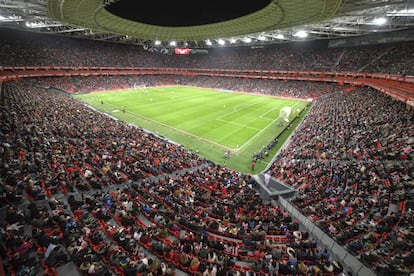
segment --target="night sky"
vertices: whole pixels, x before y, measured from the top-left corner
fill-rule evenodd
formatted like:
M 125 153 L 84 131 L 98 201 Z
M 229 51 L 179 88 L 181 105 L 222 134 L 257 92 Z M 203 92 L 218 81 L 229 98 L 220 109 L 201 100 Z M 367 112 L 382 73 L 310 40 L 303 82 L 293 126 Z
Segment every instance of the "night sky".
M 145 1 L 139 0 L 121 0 L 105 8 L 111 13 L 120 17 L 142 23 L 159 26 L 174 26 L 178 27 L 202 25 L 221 22 L 249 14 L 259 10 L 267 6 L 272 1 L 268 0 L 218 0 L 200 1 L 180 0 L 172 1 L 164 0 L 149 0 Z

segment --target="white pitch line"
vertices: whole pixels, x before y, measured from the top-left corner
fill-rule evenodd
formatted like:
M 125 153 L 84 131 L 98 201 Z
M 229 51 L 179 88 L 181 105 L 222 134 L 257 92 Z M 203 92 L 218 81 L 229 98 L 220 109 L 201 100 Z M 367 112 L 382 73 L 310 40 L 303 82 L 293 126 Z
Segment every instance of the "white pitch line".
M 255 103 L 251 103 L 253 104 L 248 104 L 238 105 L 233 108 L 233 111 L 223 114 L 215 118 L 216 120 L 237 126 L 250 129 L 257 131 L 260 131 L 260 129 L 258 128 L 251 127 L 247 125 L 241 124 L 234 122 L 222 119 L 222 118 L 227 116 L 228 115 L 233 114 L 251 106 L 257 104 Z M 234 148 L 233 150 L 235 151 Z M 241 109 L 238 109 L 239 108 Z
M 174 130 L 178 132 L 182 133 L 200 140 L 202 140 L 220 147 L 229 150 L 233 150 L 232 148 L 225 146 L 216 142 L 210 140 L 193 134 L 183 130 L 176 128 L 160 122 L 144 116 L 129 112 L 128 113 L 128 114 L 134 116 L 132 117 L 140 118 L 156 123 L 163 126 Z M 120 107 L 112 104 L 110 104 L 106 103 L 106 105 L 112 106 L 116 108 L 118 108 Z
M 239 110 L 239 108 L 244 109 L 253 105 L 255 105 L 255 103 L 251 103 L 253 104 L 247 104 L 235 105 L 237 106 L 233 107 L 233 110 L 234 112 L 238 112 Z
M 233 108 L 233 111 L 225 113 L 215 118 L 218 120 L 219 120 L 224 117 L 228 115 L 233 114 L 253 105 L 255 105 L 258 103 L 254 103 L 247 105 L 248 104 L 242 105 L 237 105 L 237 106 Z M 243 106 L 240 110 L 235 108 L 240 107 L 238 106 Z
M 259 116 L 259 118 L 261 118 L 265 120 L 269 120 L 273 121 L 273 119 L 264 117 L 265 115 L 271 112 L 276 109 L 279 109 L 275 107 L 273 107 L 273 108 L 264 113 Z
M 142 118 L 147 120 L 158 124 L 168 128 L 172 129 L 176 131 L 187 135 L 195 138 L 199 140 L 202 140 L 220 147 L 229 150 L 231 150 L 231 148 L 218 143 L 208 139 L 191 133 L 177 128 L 171 126 L 160 122 L 141 115 L 139 115 L 132 113 L 129 112 L 133 117 Z
M 280 114 L 278 117 L 271 121 L 268 125 L 263 128 L 248 140 L 243 144 L 240 146 L 239 147 L 237 151 L 239 151 L 248 144 L 252 141 L 259 135 L 276 121 L 280 118 Z M 296 103 L 291 107 L 294 108 L 297 104 L 298 106 L 298 102 Z
M 277 121 L 280 117 L 280 115 L 263 128 L 261 129 L 254 128 L 239 124 L 235 123 L 233 123 L 239 126 L 249 128 L 256 130 L 260 130 L 258 132 L 243 144 L 237 148 L 231 148 L 210 140 L 193 134 L 188 132 L 168 125 L 152 119 L 144 116 L 129 112 L 128 113 L 134 117 L 138 118 L 142 118 L 155 123 L 159 124 L 176 131 L 196 138 L 210 143 L 225 149 L 235 152 L 239 151 L 253 140 L 266 129 L 273 124 L 273 122 Z M 229 112 L 220 116 L 215 119 L 221 121 L 228 123 L 231 123 L 220 118 L 239 111 L 232 111 L 234 112 Z M 108 105 L 112 106 L 118 108 L 120 107 L 112 104 L 104 103 Z M 261 117 L 268 113 L 270 111 L 268 111 L 259 116 L 260 117 Z M 298 102 L 291 107 L 293 108 L 300 103 Z M 246 107 L 248 107 L 255 104 L 249 104 L 251 105 L 246 105 Z M 98 101 L 96 99 L 92 98 L 94 101 Z
M 252 141 L 258 136 L 265 130 L 270 126 L 281 117 L 279 116 L 273 120 L 266 126 L 259 131 L 243 144 L 240 147 L 239 145 L 238 151 L 239 151 Z
M 221 119 L 217 119 L 216 117 L 216 120 L 229 124 L 230 124 L 241 127 L 250 129 L 258 131 L 260 130 L 259 128 L 251 127 L 247 125 L 237 123 Z

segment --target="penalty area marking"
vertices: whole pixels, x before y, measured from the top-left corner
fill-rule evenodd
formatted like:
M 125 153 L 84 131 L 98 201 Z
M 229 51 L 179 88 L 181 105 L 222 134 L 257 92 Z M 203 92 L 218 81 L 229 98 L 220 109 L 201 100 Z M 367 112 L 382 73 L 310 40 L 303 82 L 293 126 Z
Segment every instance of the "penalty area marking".
M 222 119 L 222 118 L 227 116 L 228 115 L 233 114 L 239 111 L 247 108 L 253 105 L 255 105 L 258 103 L 251 103 L 253 104 L 248 104 L 238 105 L 234 107 L 233 106 L 233 111 L 228 112 L 221 115 L 215 118 L 218 120 Z M 226 120 L 221 120 L 224 121 Z
M 259 128 L 251 127 L 246 125 L 233 122 L 222 119 L 220 119 L 216 118 L 216 120 L 227 123 L 227 124 L 231 124 L 237 126 L 250 129 L 258 131 L 260 131 L 260 129 Z
M 273 121 L 274 119 L 266 117 L 267 114 L 274 111 L 276 109 L 280 109 L 278 108 L 274 107 L 272 108 L 266 112 L 260 115 L 259 118 L 266 120 L 268 120 Z
M 233 114 L 249 107 L 255 105 L 259 103 L 252 103 L 250 104 L 244 104 L 233 107 L 233 111 L 228 112 L 221 115 L 215 118 L 217 120 L 222 122 L 240 127 L 251 129 L 256 131 L 260 131 L 261 129 L 249 126 L 244 124 L 241 124 L 223 119 L 221 119 L 231 114 Z M 238 151 L 238 149 L 233 149 L 233 151 Z M 258 117 L 261 118 L 259 117 L 264 116 L 262 115 Z
M 267 125 L 259 131 L 253 136 L 243 144 L 240 146 L 239 146 L 237 151 L 241 150 L 244 147 L 248 144 L 250 143 L 265 130 L 276 122 L 280 117 L 280 114 L 278 117 L 269 122 L 269 124 Z M 292 108 L 296 107 L 299 103 L 299 101 L 292 106 Z M 265 113 L 260 116 L 262 116 L 269 112 L 265 112 Z

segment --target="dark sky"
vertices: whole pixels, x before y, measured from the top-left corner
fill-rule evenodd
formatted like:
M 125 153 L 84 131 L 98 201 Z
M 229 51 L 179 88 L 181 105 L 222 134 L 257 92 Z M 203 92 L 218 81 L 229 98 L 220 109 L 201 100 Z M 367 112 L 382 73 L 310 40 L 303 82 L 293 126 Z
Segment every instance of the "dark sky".
M 110 12 L 120 17 L 143 23 L 160 26 L 190 26 L 201 25 L 220 22 L 235 18 L 255 12 L 267 6 L 272 0 L 212 0 L 206 1 L 174 0 L 121 0 L 106 8 Z

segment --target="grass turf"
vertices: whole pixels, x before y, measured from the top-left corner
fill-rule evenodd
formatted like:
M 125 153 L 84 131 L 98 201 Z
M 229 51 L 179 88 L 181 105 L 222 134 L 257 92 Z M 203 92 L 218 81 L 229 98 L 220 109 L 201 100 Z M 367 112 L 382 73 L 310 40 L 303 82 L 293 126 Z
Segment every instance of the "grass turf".
M 74 95 L 92 106 L 124 121 L 135 124 L 165 137 L 178 143 L 191 150 L 198 151 L 200 155 L 212 161 L 242 172 L 251 172 L 251 163 L 253 154 L 261 150 L 283 131 L 287 124 L 281 116 L 281 108 L 290 106 L 292 110 L 289 120 L 293 120 L 308 103 L 304 101 L 249 94 L 220 91 L 210 89 L 182 86 L 168 86 L 166 87 L 156 87 Z M 257 162 L 255 173 L 264 169 L 271 159 L 270 157 Z M 229 159 L 225 159 L 223 154 L 228 151 L 232 152 Z M 278 124 L 283 121 L 283 125 Z M 304 112 L 299 115 L 303 116 Z

